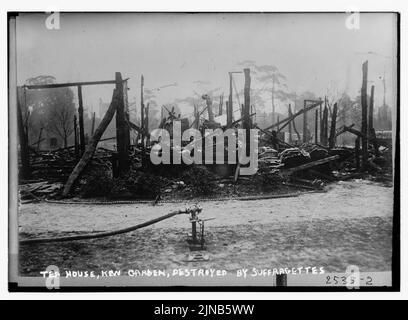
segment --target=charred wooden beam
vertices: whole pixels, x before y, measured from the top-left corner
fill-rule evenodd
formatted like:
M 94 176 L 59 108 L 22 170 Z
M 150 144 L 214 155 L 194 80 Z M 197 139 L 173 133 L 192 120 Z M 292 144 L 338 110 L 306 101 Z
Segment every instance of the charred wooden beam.
M 345 126 L 345 125 L 341 128 L 337 130 L 336 131 L 335 137 L 336 135 L 336 137 L 340 135 L 345 132 L 348 132 L 348 129 L 350 129 L 354 127 L 356 125 L 354 124 L 353 124 L 349 126 Z
M 318 141 L 318 114 L 319 110 L 317 108 L 315 111 L 315 129 L 314 127 L 315 131 L 315 142 L 317 145 Z
M 321 143 L 322 145 L 327 146 L 328 142 L 328 109 L 327 104 L 326 104 L 323 111 L 323 132 L 322 137 L 323 139 Z
M 25 85 L 24 87 L 28 89 L 46 89 L 55 88 L 81 86 L 94 85 L 115 84 L 117 80 L 107 80 L 105 81 L 98 81 L 78 82 L 66 83 L 52 84 L 32 85 Z
M 330 134 L 329 139 L 329 148 L 331 149 L 335 147 L 336 137 L 336 125 L 338 106 L 336 102 L 333 107 L 332 117 L 331 122 Z
M 227 127 L 231 127 L 232 126 L 233 118 L 233 103 L 232 99 L 233 91 L 233 81 L 232 74 L 233 73 L 229 72 L 229 98 L 227 106 Z
M 372 130 L 374 128 L 373 124 L 374 104 L 374 90 L 375 88 L 373 84 L 371 87 L 370 101 L 368 117 L 368 129 L 370 134 Z
M 83 114 L 84 112 L 82 94 L 82 87 L 80 86 L 77 87 L 78 93 L 78 104 L 79 104 L 78 108 L 78 112 L 79 130 L 80 146 L 81 156 L 85 151 L 85 141 L 84 122 Z
M 97 145 L 104 132 L 111 121 L 115 113 L 117 106 L 120 102 L 120 97 L 121 95 L 116 88 L 113 93 L 112 101 L 100 124 L 99 125 L 87 146 L 87 148 L 82 157 L 71 173 L 63 189 L 62 196 L 66 197 L 70 192 L 74 184 L 77 179 L 81 174 L 88 163 L 92 158 L 95 151 Z
M 365 61 L 362 67 L 363 77 L 361 93 L 361 97 L 362 119 L 361 125 L 362 139 L 362 164 L 363 168 L 365 168 L 367 164 L 368 158 L 368 143 L 367 136 L 368 138 L 367 132 L 368 134 L 367 125 L 367 112 L 368 108 L 367 101 L 367 83 L 368 65 L 368 61 Z
M 129 112 L 128 92 L 129 88 L 128 89 L 128 84 L 127 80 L 124 80 L 123 83 L 123 95 L 124 107 L 125 119 L 128 120 L 130 119 Z M 125 141 L 126 139 L 126 144 L 128 147 L 131 143 L 130 138 L 130 130 L 129 126 L 127 126 L 126 132 Z M 127 121 L 126 120 L 126 125 L 127 125 Z
M 323 121 L 323 111 L 322 104 L 320 104 L 319 109 L 319 124 L 320 128 L 319 135 L 319 142 L 322 143 L 322 129 L 323 125 L 322 127 Z
M 80 149 L 79 151 L 78 138 L 78 133 L 77 118 L 75 114 L 74 116 L 74 124 L 73 122 L 74 130 L 74 137 L 75 155 L 77 159 L 79 159 Z
M 289 125 L 288 129 L 289 133 L 289 144 L 292 144 L 292 120 L 291 122 L 290 120 L 288 125 Z M 292 117 L 291 116 L 291 106 L 289 103 L 288 110 L 288 118 Z
M 250 131 L 251 127 L 250 106 L 250 88 L 251 84 L 250 69 L 245 67 L 244 72 L 244 98 L 243 119 L 243 127 L 246 131 L 246 154 L 249 155 L 250 153 Z
M 146 136 L 146 143 L 149 143 L 150 139 L 148 138 L 150 137 L 149 132 L 149 113 L 150 105 L 148 102 L 145 109 L 145 124 L 144 128 Z
M 271 129 L 279 126 L 281 130 L 289 123 L 289 121 L 293 120 L 297 117 L 305 112 L 309 111 L 313 109 L 322 103 L 321 101 L 318 102 L 313 104 L 305 108 L 300 110 L 294 114 L 292 114 L 292 116 L 279 121 L 278 123 L 275 123 L 265 129 L 265 130 L 269 130 Z
M 308 122 L 306 106 L 306 101 L 304 101 L 303 111 L 304 109 L 303 116 L 303 141 L 304 143 L 308 142 Z
M 20 147 L 20 153 L 22 168 L 20 178 L 25 179 L 30 179 L 31 175 L 30 163 L 29 154 L 29 148 L 26 130 L 28 130 L 24 128 L 24 124 L 23 119 L 21 107 L 20 96 L 21 95 L 17 94 L 17 120 L 18 132 Z
M 129 133 L 128 132 L 129 129 L 127 125 L 125 113 L 125 108 L 123 96 L 123 84 L 122 77 L 120 72 L 116 72 L 115 76 L 117 81 L 116 82 L 116 87 L 115 89 L 118 95 L 117 99 L 118 101 L 116 109 L 116 131 L 117 143 L 119 174 L 121 175 L 126 173 L 129 168 L 128 141 L 127 137 Z
M 224 94 L 221 94 L 219 100 L 220 98 L 219 103 L 219 110 L 218 114 L 220 117 L 223 113 L 223 104 Z
M 91 135 L 93 135 L 95 126 L 95 112 L 93 112 L 92 116 L 91 131 Z

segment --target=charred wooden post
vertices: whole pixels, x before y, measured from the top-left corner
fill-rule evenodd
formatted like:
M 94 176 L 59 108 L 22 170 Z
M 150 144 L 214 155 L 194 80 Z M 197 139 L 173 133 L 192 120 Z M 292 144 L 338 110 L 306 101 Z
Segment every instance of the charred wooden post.
M 130 134 L 130 128 L 128 124 L 130 120 L 129 113 L 128 91 L 129 89 L 127 80 L 124 80 L 123 83 L 123 92 L 124 110 L 126 122 L 126 136 L 125 138 L 127 147 L 128 145 L 129 147 L 131 143 Z
M 308 119 L 307 119 L 306 102 L 307 101 L 304 101 L 304 105 L 303 122 L 303 141 L 304 143 L 308 142 L 307 124 Z
M 275 91 L 275 82 L 276 78 L 274 74 L 272 77 L 272 90 L 271 94 L 272 106 L 272 123 L 275 123 L 275 105 L 274 101 Z
M 250 108 L 250 88 L 251 84 L 250 69 L 245 67 L 244 72 L 244 97 L 243 118 L 243 127 L 246 131 L 246 154 L 249 155 L 250 153 L 250 131 L 251 127 Z
M 355 141 L 355 165 L 357 169 L 360 168 L 360 139 L 358 136 Z
M 318 114 L 319 110 L 316 109 L 315 112 L 315 144 L 319 143 L 318 142 Z
M 292 121 L 289 121 L 288 127 L 289 135 L 289 144 L 292 144 Z M 288 110 L 288 118 L 291 117 L 291 106 L 289 103 Z
M 327 105 L 325 105 L 323 113 L 323 132 L 322 136 L 323 140 L 322 141 L 322 145 L 327 146 L 328 142 L 328 109 Z
M 82 91 L 82 87 L 80 84 L 78 87 L 77 85 L 78 95 L 78 102 L 79 108 L 78 106 L 78 111 L 79 119 L 78 117 L 79 123 L 79 130 L 80 146 L 81 156 L 85 151 L 85 145 L 86 145 L 85 141 L 84 122 L 83 114 L 84 110 L 83 105 Z
M 223 113 L 223 102 L 224 96 L 225 95 L 221 94 L 219 100 L 220 98 L 219 105 L 219 110 L 218 114 L 220 117 Z
M 330 132 L 329 143 L 329 148 L 331 149 L 335 147 L 336 137 L 336 125 L 338 106 L 336 102 L 333 107 L 332 115 Z
M 208 115 L 208 119 L 210 122 L 214 122 L 214 117 L 212 105 L 213 103 L 212 98 L 208 95 L 207 94 L 202 97 L 205 99 L 207 108 Z
M 319 107 L 319 125 L 320 129 L 319 134 L 319 141 L 321 144 L 322 140 L 322 125 L 323 109 L 322 102 Z
M 22 114 L 20 98 L 19 93 L 18 95 L 19 90 L 17 90 L 17 121 L 18 131 L 20 146 L 20 153 L 22 168 L 20 178 L 25 179 L 29 179 L 31 176 L 31 172 L 29 156 L 29 148 L 26 130 L 28 130 L 24 128 L 24 124 Z
M 145 108 L 144 103 L 144 78 L 142 74 L 141 77 L 141 132 L 142 150 L 144 154 L 145 144 L 145 133 L 144 135 L 145 129 L 144 125 L 145 121 L 144 108 Z M 143 162 L 143 156 L 142 158 L 142 164 Z
M 370 100 L 368 116 L 368 130 L 369 134 L 371 134 L 373 127 L 374 129 L 373 122 L 374 104 L 374 85 L 372 85 L 371 88 Z
M 125 109 L 123 95 L 123 84 L 122 77 L 120 72 L 116 72 L 115 77 L 116 81 L 116 85 L 115 89 L 117 93 L 117 97 L 116 120 L 116 137 L 117 141 L 118 163 L 118 168 L 120 175 L 124 174 L 128 171 L 129 167 L 129 160 L 127 138 L 129 129 L 127 125 L 125 114 Z
M 367 116 L 367 108 L 368 110 L 367 101 L 367 83 L 368 65 L 368 61 L 367 61 L 363 63 L 362 69 L 363 73 L 363 77 L 361 93 L 361 97 L 362 119 L 361 127 L 362 139 L 362 145 L 361 147 L 362 151 L 362 167 L 365 168 L 367 164 L 368 158 L 368 143 Z
M 73 119 L 74 125 L 73 123 L 74 129 L 74 148 L 75 156 L 78 160 L 79 158 L 79 153 L 78 138 L 78 133 L 77 118 L 75 114 L 74 117 L 74 121 Z
M 232 74 L 233 73 L 229 72 L 229 79 L 230 83 L 229 90 L 229 97 L 227 107 L 227 126 L 230 127 L 233 121 L 233 104 L 232 99 L 233 83 Z
M 149 137 L 149 108 L 150 104 L 148 102 L 145 110 L 145 123 L 146 139 L 146 143 L 148 144 L 150 140 Z
M 323 146 L 324 144 L 324 109 L 322 105 L 320 105 L 320 142 Z M 327 98 L 325 95 L 324 101 L 324 105 L 326 108 L 327 102 Z
M 98 143 L 104 132 L 111 121 L 120 102 L 121 94 L 116 88 L 113 93 L 112 101 L 100 124 L 99 125 L 87 146 L 87 148 L 82 157 L 70 175 L 65 185 L 62 194 L 63 198 L 64 197 L 68 196 L 75 182 L 81 174 L 84 169 L 88 163 L 91 159 L 96 149 Z
M 92 136 L 94 132 L 95 122 L 95 113 L 94 111 L 92 116 L 91 131 L 91 136 Z
M 277 124 L 278 122 L 277 128 L 277 132 L 281 131 L 280 130 L 279 125 L 279 115 L 277 118 Z

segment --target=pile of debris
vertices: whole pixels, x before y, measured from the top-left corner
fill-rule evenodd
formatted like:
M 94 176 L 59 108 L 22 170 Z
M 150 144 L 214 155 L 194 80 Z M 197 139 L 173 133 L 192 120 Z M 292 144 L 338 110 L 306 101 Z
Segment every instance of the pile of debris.
M 36 151 L 30 152 L 30 164 L 32 179 L 54 180 L 56 181 L 65 182 L 68 177 L 76 165 L 80 157 L 75 152 L 73 147 L 69 147 L 48 151 Z M 102 147 L 97 149 L 92 159 L 91 166 L 96 167 L 103 166 L 110 169 L 112 168 L 112 160 L 117 152 Z

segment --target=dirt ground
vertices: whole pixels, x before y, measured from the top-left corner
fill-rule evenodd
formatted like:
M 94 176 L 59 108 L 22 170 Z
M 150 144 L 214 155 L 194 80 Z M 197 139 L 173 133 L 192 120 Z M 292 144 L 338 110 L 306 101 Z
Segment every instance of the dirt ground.
M 179 215 L 137 231 L 107 238 L 59 243 L 24 245 L 20 246 L 20 274 L 36 276 L 50 265 L 56 265 L 62 270 L 116 270 L 143 269 L 212 268 L 232 271 L 241 268 L 264 268 L 323 267 L 328 272 L 343 272 L 350 263 L 359 266 L 360 271 L 391 271 L 392 242 L 393 188 L 363 180 L 333 183 L 326 193 L 311 193 L 292 198 L 281 198 L 252 201 L 215 201 L 198 203 L 204 209 L 200 215 L 201 219 L 216 218 L 206 222 L 206 237 L 208 261 L 188 262 L 187 258 L 191 253 L 186 242 L 186 237 L 192 228 L 187 215 Z M 21 238 L 34 238 L 48 236 L 60 236 L 75 233 L 113 230 L 134 225 L 194 204 L 194 202 L 180 203 L 163 203 L 153 206 L 148 204 L 114 205 L 77 204 L 67 205 L 44 203 L 34 203 L 22 205 L 19 211 L 19 229 Z

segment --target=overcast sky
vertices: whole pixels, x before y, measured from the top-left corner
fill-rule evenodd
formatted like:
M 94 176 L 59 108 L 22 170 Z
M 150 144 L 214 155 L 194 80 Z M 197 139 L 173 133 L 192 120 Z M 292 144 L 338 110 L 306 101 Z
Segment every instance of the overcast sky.
M 296 92 L 311 91 L 322 97 L 329 91 L 347 92 L 353 97 L 357 95 L 361 85 L 361 65 L 364 60 L 369 59 L 369 78 L 376 87 L 376 104 L 381 105 L 383 94 L 382 84 L 380 78 L 386 69 L 387 89 L 387 103 L 392 104 L 396 91 L 396 20 L 394 14 L 360 14 L 360 30 L 350 30 L 345 26 L 346 14 L 135 14 L 61 14 L 60 30 L 48 30 L 45 26 L 46 14 L 24 14 L 19 17 L 17 25 L 17 49 L 18 83 L 22 85 L 27 78 L 40 75 L 54 75 L 58 82 L 70 82 L 114 79 L 115 72 L 120 71 L 125 79 L 129 76 L 129 99 L 140 99 L 140 75 L 144 75 L 146 88 L 152 89 L 176 83 L 177 85 L 156 90 L 158 104 L 170 103 L 175 100 L 193 96 L 194 92 L 202 94 L 211 89 L 219 88 L 218 92 L 228 94 L 228 71 L 242 70 L 241 61 L 252 60 L 258 65 L 275 65 L 286 78 L 287 90 Z M 84 102 L 89 111 L 98 111 L 99 97 L 108 102 L 113 94 L 110 86 L 84 88 Z M 236 75 L 235 80 L 238 91 L 243 88 L 243 75 Z M 253 89 L 260 89 L 262 85 L 253 79 Z M 278 111 L 285 112 L 286 108 L 283 103 L 278 103 Z M 269 108 L 271 101 L 269 95 L 264 101 Z M 190 108 L 184 107 L 186 113 Z

